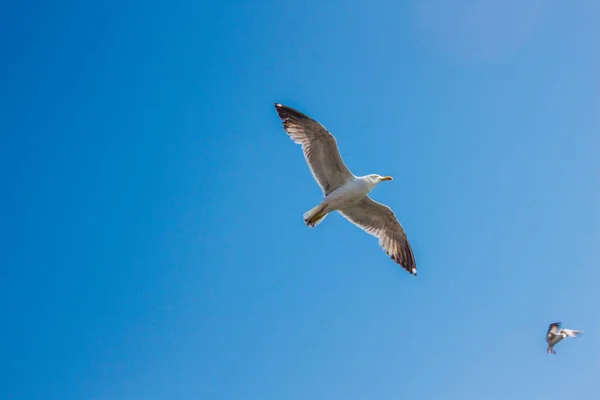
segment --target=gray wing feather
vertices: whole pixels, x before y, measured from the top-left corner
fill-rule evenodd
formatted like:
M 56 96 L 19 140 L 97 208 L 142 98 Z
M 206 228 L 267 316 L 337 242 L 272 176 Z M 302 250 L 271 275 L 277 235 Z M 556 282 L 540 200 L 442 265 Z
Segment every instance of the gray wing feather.
M 318 183 L 323 191 L 324 195 L 328 194 L 352 179 L 353 175 L 344 163 L 339 152 L 336 141 L 333 135 L 329 132 L 320 124 L 306 115 L 294 109 L 281 104 L 276 103 L 275 106 L 277 112 L 282 121 L 285 130 L 296 143 L 301 144 L 307 162 L 315 179 Z
M 547 342 L 550 343 L 556 335 L 558 335 L 560 328 L 561 324 L 560 322 L 556 322 L 550 324 L 547 331 L 546 338 Z
M 563 328 L 560 332 L 565 334 L 569 337 L 576 337 L 580 335 L 581 335 L 582 332 L 578 330 L 575 330 Z
M 547 333 L 548 334 L 552 333 L 554 334 L 558 334 L 561 324 L 560 322 L 550 323 Z
M 390 208 L 373 200 L 370 197 L 366 196 L 356 205 L 339 210 L 344 217 L 370 234 L 379 238 L 379 244 L 392 259 L 410 273 L 416 275 L 416 263 L 412 249 L 403 228 Z

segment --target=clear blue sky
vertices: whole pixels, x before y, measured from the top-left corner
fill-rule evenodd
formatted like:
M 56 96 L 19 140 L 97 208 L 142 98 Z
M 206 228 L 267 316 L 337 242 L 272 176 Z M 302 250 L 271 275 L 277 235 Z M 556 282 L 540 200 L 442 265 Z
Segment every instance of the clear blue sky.
M 3 189 L 0 198 L 0 398 L 24 400 L 285 399 L 537 399 L 546 396 L 592 399 L 598 395 L 599 347 L 600 145 L 600 6 L 591 1 L 439 1 L 219 1 L 107 1 L 100 3 L 66 1 L 8 1 L 0 11 L 0 176 Z M 335 214 L 313 230 L 303 225 L 302 214 L 322 199 L 298 147 L 285 135 L 272 103 L 289 104 L 319 120 L 337 136 L 343 157 L 355 174 L 378 173 L 396 178 L 374 189 L 373 198 L 391 206 L 408 232 L 420 272 L 416 279 L 394 264 L 379 248 L 376 240 Z M 558 345 L 556 358 L 545 354 L 546 325 L 555 320 L 586 334 Z

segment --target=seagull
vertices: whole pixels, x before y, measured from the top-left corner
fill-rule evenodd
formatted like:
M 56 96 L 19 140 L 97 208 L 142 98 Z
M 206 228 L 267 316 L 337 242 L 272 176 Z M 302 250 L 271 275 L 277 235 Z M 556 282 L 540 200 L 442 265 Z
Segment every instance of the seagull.
M 548 342 L 548 346 L 547 350 L 548 354 L 552 354 L 556 355 L 556 351 L 554 350 L 554 346 L 559 342 L 567 337 L 575 337 L 579 336 L 582 332 L 577 330 L 573 330 L 564 328 L 561 329 L 561 322 L 550 323 L 547 333 L 546 340 Z
M 375 174 L 358 177 L 352 174 L 343 161 L 338 149 L 336 139 L 323 125 L 297 110 L 275 102 L 275 108 L 282 121 L 285 130 L 293 141 L 301 145 L 306 160 L 313 176 L 321 188 L 325 197 L 323 201 L 305 213 L 303 217 L 306 225 L 312 228 L 316 227 L 330 212 L 337 211 L 349 221 L 379 239 L 379 244 L 388 256 L 412 275 L 417 275 L 415 257 L 403 228 L 390 208 L 371 199 L 367 194 L 379 183 L 392 180 L 392 176 L 382 176 Z

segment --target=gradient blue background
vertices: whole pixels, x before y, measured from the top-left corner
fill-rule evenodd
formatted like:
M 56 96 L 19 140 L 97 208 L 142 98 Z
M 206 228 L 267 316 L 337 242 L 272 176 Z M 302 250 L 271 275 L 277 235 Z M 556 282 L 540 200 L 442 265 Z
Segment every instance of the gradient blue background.
M 484 399 L 595 398 L 598 394 L 600 195 L 600 7 L 591 1 L 498 0 L 476 1 L 271 1 L 65 2 L 9 1 L 0 5 L 0 178 L 3 186 L 0 198 L 0 399 Z M 413 278 L 387 258 L 372 238 L 335 214 L 313 231 L 303 225 L 302 214 L 322 199 L 298 147 L 285 135 L 272 102 L 291 105 L 319 120 L 337 136 L 343 157 L 355 174 L 381 173 L 396 178 L 375 189 L 372 197 L 392 207 L 406 229 L 416 255 L 419 277 Z M 556 357 L 547 356 L 544 337 L 548 322 L 584 330 L 584 336 L 559 344 Z

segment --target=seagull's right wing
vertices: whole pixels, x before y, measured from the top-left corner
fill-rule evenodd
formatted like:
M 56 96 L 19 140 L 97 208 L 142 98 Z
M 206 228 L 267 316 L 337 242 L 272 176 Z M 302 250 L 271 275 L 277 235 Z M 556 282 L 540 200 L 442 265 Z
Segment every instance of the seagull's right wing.
M 290 107 L 276 103 L 275 106 L 277 112 L 282 121 L 285 130 L 296 143 L 301 144 L 307 162 L 314 177 L 326 195 L 353 179 L 355 177 L 346 166 L 343 161 L 339 152 L 336 141 L 333 135 L 329 132 L 320 124 L 306 115 Z
M 566 334 L 569 337 L 576 337 L 582 334 L 582 332 L 578 330 L 573 330 L 564 328 L 560 330 L 562 331 L 561 332 Z

